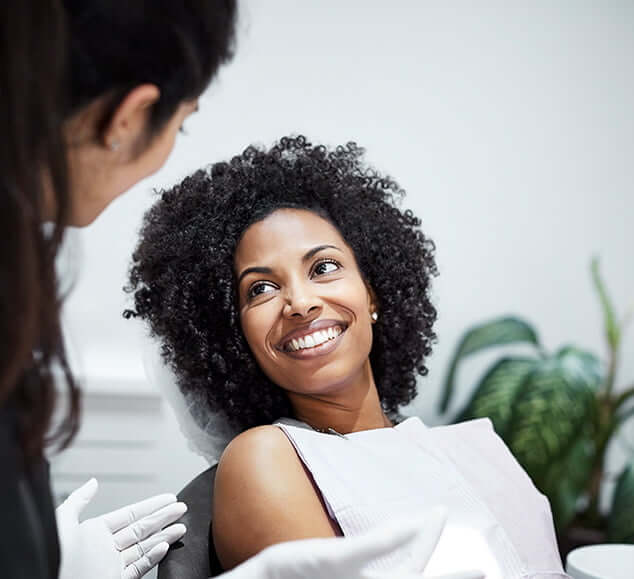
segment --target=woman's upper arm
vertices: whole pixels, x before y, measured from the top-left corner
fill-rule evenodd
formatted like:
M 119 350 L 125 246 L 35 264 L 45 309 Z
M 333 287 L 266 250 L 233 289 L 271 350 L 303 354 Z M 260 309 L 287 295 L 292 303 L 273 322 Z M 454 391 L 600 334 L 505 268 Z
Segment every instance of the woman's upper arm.
M 316 537 L 329 537 L 335 535 L 331 522 L 311 481 L 294 449 L 282 431 L 273 425 L 251 429 L 243 433 L 233 440 L 221 457 L 216 476 L 213 503 L 213 537 L 219 560 L 225 569 L 232 568 L 270 545 L 289 540 Z

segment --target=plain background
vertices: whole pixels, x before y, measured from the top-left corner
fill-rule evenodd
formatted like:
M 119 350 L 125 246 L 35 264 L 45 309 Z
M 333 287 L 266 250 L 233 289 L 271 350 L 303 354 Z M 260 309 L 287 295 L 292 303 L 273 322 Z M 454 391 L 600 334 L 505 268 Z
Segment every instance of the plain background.
M 634 271 L 632 264 L 634 201 L 634 3 L 629 0 L 488 0 L 476 1 L 370 0 L 271 0 L 241 2 L 236 56 L 200 100 L 200 111 L 189 120 L 166 167 L 116 201 L 91 227 L 70 233 L 60 264 L 66 287 L 74 286 L 64 308 L 64 323 L 76 371 L 87 389 L 124 396 L 152 391 L 145 381 L 141 357 L 144 328 L 120 315 L 131 303 L 122 290 L 143 214 L 155 198 L 153 191 L 170 186 L 197 168 L 234 155 L 251 143 L 270 144 L 283 135 L 302 133 L 314 142 L 335 145 L 353 140 L 366 147 L 368 163 L 396 178 L 408 193 L 404 204 L 422 218 L 424 231 L 436 241 L 440 275 L 434 285 L 438 340 L 416 402 L 406 411 L 434 424 L 444 421 L 435 408 L 449 357 L 461 333 L 472 324 L 503 314 L 516 313 L 534 323 L 548 351 L 569 342 L 605 355 L 601 313 L 588 275 L 591 256 L 600 255 L 602 271 L 620 316 L 634 304 Z M 164 489 L 176 491 L 204 464 L 188 452 L 168 412 L 162 425 L 165 449 L 158 464 Z M 634 327 L 625 336 L 618 381 L 621 386 L 634 382 Z M 463 368 L 457 409 L 484 366 L 487 357 Z M 628 448 L 622 439 L 613 464 L 620 466 Z

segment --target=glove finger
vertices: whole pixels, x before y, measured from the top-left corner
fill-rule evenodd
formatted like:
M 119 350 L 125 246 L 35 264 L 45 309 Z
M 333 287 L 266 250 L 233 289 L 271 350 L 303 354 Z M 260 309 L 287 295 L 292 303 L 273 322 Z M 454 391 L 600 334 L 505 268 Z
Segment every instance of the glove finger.
M 121 551 L 159 531 L 168 525 L 172 524 L 184 514 L 187 510 L 186 504 L 180 502 L 169 505 L 131 524 L 116 532 L 113 536 L 114 541 L 118 549 Z
M 396 549 L 409 546 L 419 538 L 421 528 L 425 528 L 427 517 L 400 518 L 381 525 L 365 534 L 355 537 L 343 539 L 339 545 L 338 554 L 338 561 L 345 562 L 346 569 L 360 569 L 366 566 L 372 560 L 389 554 Z M 325 543 L 324 548 L 329 548 Z
M 429 511 L 421 522 L 420 528 L 416 538 L 414 539 L 409 548 L 409 554 L 401 564 L 396 567 L 395 572 L 400 573 L 423 572 L 435 550 L 445 525 L 448 514 L 446 507 L 439 505 Z
M 154 567 L 163 559 L 169 548 L 168 543 L 159 543 L 145 555 L 135 562 L 125 567 L 125 568 L 122 574 L 122 579 L 139 579 Z
M 98 482 L 94 477 L 89 480 L 80 487 L 72 492 L 58 508 L 63 511 L 67 511 L 78 518 L 87 505 L 91 502 L 98 490 Z
M 170 545 L 182 538 L 186 531 L 185 525 L 178 523 L 172 525 L 142 541 L 131 546 L 121 551 L 122 558 L 125 566 L 129 565 L 136 562 L 149 552 L 160 543 L 165 542 Z
M 177 499 L 175 495 L 170 493 L 157 495 L 144 500 L 121 508 L 101 516 L 112 533 L 116 532 L 136 521 L 153 513 L 163 508 L 168 505 L 175 503 Z

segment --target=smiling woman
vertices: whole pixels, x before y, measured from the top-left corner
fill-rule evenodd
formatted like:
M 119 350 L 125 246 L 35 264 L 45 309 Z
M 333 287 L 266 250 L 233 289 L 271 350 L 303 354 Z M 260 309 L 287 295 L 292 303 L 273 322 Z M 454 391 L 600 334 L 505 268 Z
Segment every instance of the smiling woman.
M 213 538 L 221 564 L 230 569 L 270 545 L 293 539 L 359 535 L 401 514 L 426 513 L 436 505 L 449 505 L 449 518 L 442 538 L 426 570 L 437 574 L 458 572 L 466 567 L 482 569 L 489 579 L 563 578 L 548 505 L 485 420 L 428 430 L 417 418 L 401 421 L 397 410 L 416 395 L 416 375 L 426 375 L 425 359 L 431 350 L 436 312 L 429 299 L 430 281 L 436 271 L 432 242 L 419 230 L 420 222 L 410 211 L 401 211 L 396 203 L 403 194 L 395 182 L 365 167 L 361 160 L 362 150 L 352 143 L 331 151 L 298 138 L 285 138 L 269 150 L 248 148 L 241 156 L 196 173 L 170 191 L 147 213 L 130 278 L 137 311 L 162 343 L 164 358 L 176 373 L 181 390 L 207 402 L 209 412 L 220 413 L 242 431 L 224 451 L 217 470 L 213 501 Z M 399 552 L 369 564 L 377 569 L 392 571 L 407 554 Z
M 331 398 L 338 392 L 346 392 L 352 387 L 364 388 L 371 383 L 374 387 L 369 358 L 372 342 L 371 315 L 377 308 L 369 285 L 364 281 L 356 263 L 354 253 L 331 223 L 307 210 L 283 209 L 250 226 L 242 237 L 235 253 L 235 270 L 240 273 L 238 291 L 241 325 L 249 347 L 259 366 L 271 381 L 283 389 L 291 402 L 296 416 L 302 415 L 303 397 L 328 394 Z M 321 428 L 332 425 L 312 424 Z
M 291 248 L 301 247 L 295 258 L 319 288 L 339 286 L 316 281 L 349 276 L 354 272 L 365 291 L 372 291 L 379 318 L 373 329 L 370 359 L 382 405 L 387 414 L 394 417 L 400 405 L 409 403 L 416 394 L 416 374 L 426 375 L 425 358 L 431 351 L 436 311 L 429 298 L 430 280 L 436 272 L 433 243 L 419 230 L 420 220 L 410 212 L 396 208 L 404 193 L 395 181 L 367 168 L 361 158 L 363 150 L 353 143 L 330 150 L 309 144 L 304 137 L 284 138 L 268 151 L 250 147 L 227 163 L 217 163 L 186 178 L 182 183 L 163 193 L 159 202 L 146 214 L 140 242 L 134 254 L 129 290 L 134 292 L 136 314 L 148 321 L 153 332 L 161 339 L 166 359 L 175 370 L 184 389 L 203 393 L 211 411 L 222 411 L 239 430 L 268 423 L 293 413 L 288 396 L 253 355 L 242 321 L 258 321 L 277 301 L 267 296 L 302 289 L 296 272 L 281 271 L 288 279 L 270 277 L 274 267 L 285 266 Z M 266 237 L 278 231 L 276 248 L 248 242 L 262 227 Z M 243 251 L 248 245 L 261 252 L 249 256 Z M 329 248 L 313 253 L 320 245 L 334 245 L 337 249 Z M 284 238 L 285 227 L 293 234 Z M 311 230 L 312 239 L 303 238 Z

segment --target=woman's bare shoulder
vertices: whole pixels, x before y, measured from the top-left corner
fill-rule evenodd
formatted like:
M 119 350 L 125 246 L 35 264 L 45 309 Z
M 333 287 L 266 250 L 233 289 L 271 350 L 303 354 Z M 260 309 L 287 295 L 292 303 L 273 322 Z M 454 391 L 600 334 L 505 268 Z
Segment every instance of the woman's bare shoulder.
M 250 429 L 237 436 L 227 447 L 220 460 L 216 476 L 213 503 L 213 538 L 220 561 L 225 569 L 231 568 L 270 545 L 289 540 L 305 538 L 334 536 L 332 525 L 309 475 L 285 434 L 276 426 L 268 425 Z
M 241 433 L 230 442 L 220 458 L 219 469 L 226 469 L 235 467 L 244 468 L 254 468 L 253 461 L 259 464 L 262 460 L 287 462 L 294 457 L 294 449 L 281 429 L 273 425 L 265 425 L 249 429 Z

